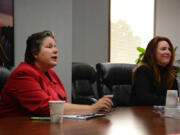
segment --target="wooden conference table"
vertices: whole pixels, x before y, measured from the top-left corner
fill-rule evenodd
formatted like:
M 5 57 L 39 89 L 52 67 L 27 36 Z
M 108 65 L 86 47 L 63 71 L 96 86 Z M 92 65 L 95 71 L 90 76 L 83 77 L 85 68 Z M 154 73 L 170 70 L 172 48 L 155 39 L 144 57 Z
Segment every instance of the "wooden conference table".
M 120 107 L 122 108 L 117 108 L 113 111 L 107 114 L 103 117 L 99 117 L 87 120 L 64 119 L 63 124 L 51 124 L 50 121 L 29 120 L 29 118 L 27 117 L 0 118 L 0 135 L 165 135 L 175 133 L 180 133 L 180 120 L 169 118 L 163 118 L 157 113 L 153 112 L 153 107 Z

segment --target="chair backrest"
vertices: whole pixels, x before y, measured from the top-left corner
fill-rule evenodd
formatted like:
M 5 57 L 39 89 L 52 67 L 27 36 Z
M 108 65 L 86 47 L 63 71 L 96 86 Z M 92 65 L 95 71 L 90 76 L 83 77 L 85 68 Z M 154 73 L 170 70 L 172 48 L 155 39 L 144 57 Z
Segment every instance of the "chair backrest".
M 130 105 L 131 88 L 132 72 L 133 68 L 137 65 L 133 64 L 117 63 L 98 63 L 96 66 L 98 81 L 98 92 L 100 96 L 102 96 L 108 94 L 114 94 L 114 96 L 113 101 L 115 106 L 126 106 Z
M 93 104 L 89 102 L 90 97 L 91 98 L 95 98 L 96 99 L 98 98 L 97 93 L 97 87 L 96 82 L 97 78 L 97 74 L 94 68 L 88 64 L 84 63 L 72 63 L 72 103 L 77 103 L 77 101 L 82 104 Z M 81 98 L 81 102 L 80 100 Z
M 4 85 L 6 82 L 10 74 L 10 72 L 7 68 L 0 66 L 0 93 L 1 91 L 4 86 Z

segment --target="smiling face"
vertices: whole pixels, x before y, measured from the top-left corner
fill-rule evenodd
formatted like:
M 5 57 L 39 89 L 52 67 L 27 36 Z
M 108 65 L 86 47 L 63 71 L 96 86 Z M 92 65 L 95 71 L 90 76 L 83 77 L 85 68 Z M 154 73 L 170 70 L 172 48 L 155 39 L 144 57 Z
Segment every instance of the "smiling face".
M 156 58 L 157 64 L 164 67 L 168 65 L 171 59 L 171 53 L 172 49 L 168 43 L 169 42 L 164 41 L 160 41 L 158 44 L 156 51 Z
M 42 43 L 40 49 L 39 53 L 35 54 L 34 55 L 35 61 L 35 65 L 40 68 L 43 72 L 45 72 L 49 69 L 57 65 L 58 55 L 58 49 L 56 47 L 56 43 L 54 39 L 50 37 L 45 37 L 47 38 L 44 38 Z

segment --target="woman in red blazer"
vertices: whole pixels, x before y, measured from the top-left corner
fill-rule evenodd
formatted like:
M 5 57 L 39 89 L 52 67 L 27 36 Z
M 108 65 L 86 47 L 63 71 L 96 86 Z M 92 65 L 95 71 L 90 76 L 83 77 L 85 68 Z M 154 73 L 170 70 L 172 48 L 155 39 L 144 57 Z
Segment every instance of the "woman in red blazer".
M 1 93 L 0 108 L 0 117 L 7 116 L 11 116 L 26 115 L 30 116 L 35 115 L 49 115 L 49 105 L 48 100 L 65 100 L 64 113 L 67 114 L 77 114 L 92 113 L 97 112 L 102 109 L 110 110 L 113 104 L 111 100 L 112 95 L 107 95 L 98 100 L 95 104 L 91 105 L 79 105 L 68 103 L 66 93 L 62 83 L 56 74 L 52 69 L 57 63 L 58 55 L 58 51 L 56 45 L 55 39 L 51 31 L 45 31 L 33 34 L 27 39 L 27 45 L 25 55 L 25 62 L 20 63 L 18 67 L 12 72 L 5 85 Z

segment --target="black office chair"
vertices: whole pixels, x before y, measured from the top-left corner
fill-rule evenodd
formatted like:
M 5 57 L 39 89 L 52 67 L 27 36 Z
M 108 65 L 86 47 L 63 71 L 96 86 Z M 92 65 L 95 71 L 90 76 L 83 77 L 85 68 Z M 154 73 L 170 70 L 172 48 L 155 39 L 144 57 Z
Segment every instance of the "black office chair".
M 132 72 L 133 68 L 137 65 L 133 64 L 115 63 L 98 63 L 96 66 L 98 77 L 98 92 L 101 98 L 104 95 L 108 94 L 112 94 L 114 95 L 113 99 L 114 107 L 119 106 L 128 106 L 130 105 L 131 87 Z
M 96 102 L 98 98 L 96 80 L 96 72 L 94 68 L 88 64 L 84 63 L 72 63 L 72 103 L 79 104 L 92 104 Z
M 4 86 L 4 85 L 6 82 L 10 74 L 10 72 L 7 68 L 0 66 L 0 93 L 1 91 Z

